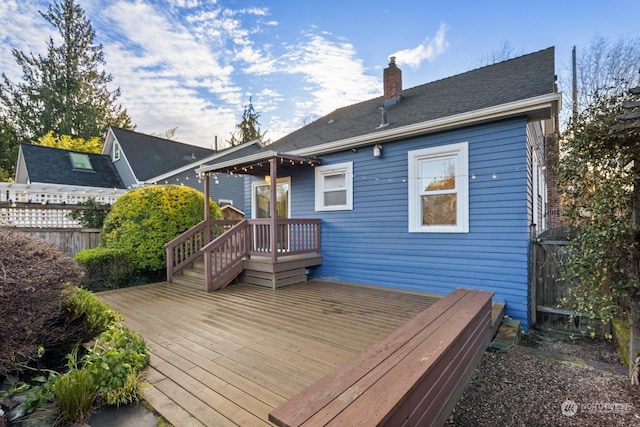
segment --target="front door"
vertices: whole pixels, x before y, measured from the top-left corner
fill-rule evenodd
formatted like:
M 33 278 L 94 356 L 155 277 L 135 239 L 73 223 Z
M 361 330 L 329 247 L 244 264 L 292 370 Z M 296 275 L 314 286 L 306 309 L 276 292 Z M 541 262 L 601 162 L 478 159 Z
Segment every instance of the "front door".
M 252 190 L 252 218 L 259 219 L 271 217 L 270 206 L 270 197 L 271 195 L 270 184 L 265 181 L 253 183 Z M 290 214 L 290 177 L 278 178 L 276 187 L 277 197 L 276 204 L 277 218 L 289 218 Z M 279 252 L 286 252 L 289 244 L 288 224 L 282 224 L 278 226 L 278 239 L 277 246 Z M 254 236 L 254 241 L 258 242 L 263 240 L 263 238 L 258 238 L 258 236 Z M 263 246 L 263 244 L 258 244 L 258 246 Z

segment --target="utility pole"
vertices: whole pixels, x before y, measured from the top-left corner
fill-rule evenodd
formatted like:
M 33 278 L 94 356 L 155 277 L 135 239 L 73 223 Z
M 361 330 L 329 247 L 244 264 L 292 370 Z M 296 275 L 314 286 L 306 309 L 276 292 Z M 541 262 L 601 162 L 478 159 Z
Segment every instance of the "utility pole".
M 576 53 L 576 48 L 577 47 L 573 46 L 572 53 L 572 112 L 573 116 L 572 117 L 575 124 L 578 114 L 578 102 L 577 98 L 578 94 L 577 89 L 577 76 Z

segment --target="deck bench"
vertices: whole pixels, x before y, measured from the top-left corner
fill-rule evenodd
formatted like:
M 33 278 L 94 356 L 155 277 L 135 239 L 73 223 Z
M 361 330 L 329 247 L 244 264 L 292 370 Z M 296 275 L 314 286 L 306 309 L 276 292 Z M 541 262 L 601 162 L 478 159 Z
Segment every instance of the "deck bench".
M 491 308 L 492 292 L 457 289 L 432 305 L 382 340 L 372 345 L 271 412 L 268 419 L 279 426 L 375 426 L 379 425 L 394 426 L 443 425 L 461 395 L 491 338 Z

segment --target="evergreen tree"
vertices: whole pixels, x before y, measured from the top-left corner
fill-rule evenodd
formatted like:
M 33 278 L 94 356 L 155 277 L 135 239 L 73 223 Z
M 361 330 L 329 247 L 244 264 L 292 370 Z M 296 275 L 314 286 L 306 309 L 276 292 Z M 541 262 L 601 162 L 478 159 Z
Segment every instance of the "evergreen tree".
M 82 8 L 72 0 L 54 1 L 47 11 L 39 14 L 59 32 L 62 42 L 57 46 L 52 37 L 48 39 L 47 56 L 29 54 L 13 49 L 13 54 L 23 73 L 22 82 L 14 83 L 3 72 L 0 84 L 0 100 L 6 109 L 8 117 L 15 125 L 20 138 L 36 140 L 52 131 L 56 138 L 66 135 L 76 138 L 102 137 L 109 125 L 131 128 L 131 121 L 126 111 L 116 101 L 120 94 L 119 88 L 110 92 L 107 86 L 113 78 L 102 69 L 105 63 L 101 44 L 95 44 L 95 33 Z
M 0 121 L 0 182 L 12 181 L 14 177 L 18 151 L 18 145 L 16 132 L 7 119 L 1 116 Z
M 250 97 L 249 103 L 245 108 L 242 117 L 242 121 L 236 125 L 236 132 L 231 134 L 229 142 L 231 146 L 234 146 L 258 139 L 259 140 L 264 143 L 268 143 L 268 141 L 262 141 L 266 132 L 260 133 L 260 124 L 258 120 L 260 116 L 260 113 L 255 111 L 252 102 L 252 98 Z

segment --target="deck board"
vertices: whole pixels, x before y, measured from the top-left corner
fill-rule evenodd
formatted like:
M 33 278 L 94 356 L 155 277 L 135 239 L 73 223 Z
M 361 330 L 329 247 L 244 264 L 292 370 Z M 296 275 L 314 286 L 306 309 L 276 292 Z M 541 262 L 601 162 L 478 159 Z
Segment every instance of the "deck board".
M 207 293 L 185 287 L 161 283 L 98 293 L 99 297 L 124 315 L 126 324 L 141 334 L 150 346 L 151 358 L 147 373 L 148 387 L 145 397 L 155 409 L 176 426 L 269 425 L 268 412 L 350 359 L 366 347 L 381 339 L 436 301 L 436 296 L 402 292 L 363 286 L 312 280 L 308 282 L 276 289 L 237 284 L 215 292 Z

